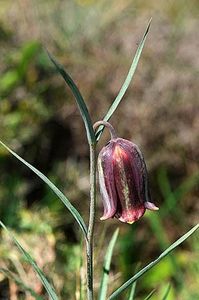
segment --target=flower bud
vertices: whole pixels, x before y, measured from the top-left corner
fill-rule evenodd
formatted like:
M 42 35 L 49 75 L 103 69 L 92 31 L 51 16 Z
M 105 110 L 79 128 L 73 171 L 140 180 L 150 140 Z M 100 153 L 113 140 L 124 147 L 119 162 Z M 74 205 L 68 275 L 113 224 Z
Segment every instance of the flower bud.
M 145 162 L 142 154 L 137 145 L 127 140 L 120 138 L 113 137 L 105 147 L 100 151 L 98 159 L 99 183 L 104 209 L 104 213 L 100 220 L 116 217 L 121 221 L 131 224 L 141 218 L 145 212 L 146 209 L 153 210 L 158 210 L 158 208 L 152 203 L 148 185 L 148 176 Z

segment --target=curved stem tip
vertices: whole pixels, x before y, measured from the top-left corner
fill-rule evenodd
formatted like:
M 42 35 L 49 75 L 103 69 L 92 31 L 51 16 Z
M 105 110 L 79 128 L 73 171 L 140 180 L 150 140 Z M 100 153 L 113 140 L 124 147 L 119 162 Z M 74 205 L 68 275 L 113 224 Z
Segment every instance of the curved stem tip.
M 93 128 L 95 131 L 97 127 L 101 126 L 101 125 L 106 127 L 106 129 L 107 127 L 109 131 L 111 136 L 111 139 L 116 139 L 117 137 L 116 131 L 115 130 L 112 125 L 108 122 L 107 121 L 99 120 L 101 121 L 97 121 L 93 126 Z

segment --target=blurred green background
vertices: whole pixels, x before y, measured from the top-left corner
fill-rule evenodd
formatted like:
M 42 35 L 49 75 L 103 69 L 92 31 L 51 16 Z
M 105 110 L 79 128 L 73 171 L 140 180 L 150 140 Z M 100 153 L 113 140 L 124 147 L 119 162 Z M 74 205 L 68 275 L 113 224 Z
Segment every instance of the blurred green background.
M 160 252 L 197 222 L 198 212 L 198 184 L 199 180 L 198 157 L 199 120 L 197 114 L 199 109 L 197 84 L 199 65 L 198 47 L 199 5 L 198 1 L 178 0 L 174 1 L 102 0 L 97 1 L 87 0 L 47 0 L 0 0 L 0 138 L 13 149 L 45 174 L 62 189 L 77 209 L 88 219 L 89 196 L 89 157 L 84 126 L 71 93 L 48 59 L 45 48 L 54 54 L 72 76 L 85 98 L 94 122 L 102 118 L 118 92 L 124 80 L 138 44 L 150 18 L 153 17 L 152 25 L 135 77 L 118 109 L 111 120 L 119 135 L 138 144 L 143 151 L 148 166 L 152 196 L 155 203 L 161 210 L 157 213 L 149 212 L 138 222 L 130 226 L 114 220 L 103 222 L 98 221 L 103 212 L 99 195 L 97 203 L 96 248 L 95 262 L 96 266 L 95 289 L 99 288 L 101 270 L 104 252 L 115 227 L 120 226 L 120 236 L 115 250 L 110 277 L 110 293 L 133 274 L 138 265 L 143 266 L 155 258 Z M 0 220 L 10 227 L 36 259 L 38 263 L 53 281 L 61 299 L 79 299 L 80 289 L 84 290 L 85 270 L 80 233 L 70 214 L 49 189 L 32 173 L 18 162 L 0 146 Z M 169 257 L 163 261 L 138 281 L 136 289 L 136 299 L 141 300 L 153 289 L 157 289 L 151 299 L 160 300 L 170 282 L 171 287 L 168 300 L 199 300 L 199 262 L 197 235 L 186 242 Z M 0 267 L 8 268 L 19 278 L 38 293 L 45 294 L 34 273 L 9 240 L 5 232 L 0 231 Z M 34 299 L 11 280 L 0 274 L 0 299 Z M 97 150 L 107 141 L 108 135 L 105 131 Z M 119 299 L 125 299 L 128 291 Z

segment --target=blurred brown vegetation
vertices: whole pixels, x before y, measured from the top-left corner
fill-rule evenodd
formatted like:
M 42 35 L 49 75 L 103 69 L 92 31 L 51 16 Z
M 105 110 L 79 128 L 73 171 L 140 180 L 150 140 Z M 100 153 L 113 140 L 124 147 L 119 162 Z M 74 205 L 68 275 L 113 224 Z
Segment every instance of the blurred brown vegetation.
M 100 251 L 96 251 L 96 260 L 97 272 L 95 286 L 99 287 L 99 279 L 104 252 L 109 238 L 115 227 L 121 226 L 120 237 L 113 261 L 112 268 L 110 290 L 117 286 L 134 273 L 137 263 L 146 264 L 197 221 L 198 211 L 198 147 L 199 129 L 198 78 L 199 62 L 198 49 L 199 43 L 198 24 L 199 1 L 160 1 L 106 0 L 46 1 L 30 0 L 6 1 L 2 0 L 0 7 L 0 138 L 22 156 L 43 172 L 60 187 L 85 218 L 88 218 L 89 164 L 88 149 L 84 127 L 73 97 L 63 81 L 49 61 L 45 48 L 54 54 L 72 76 L 86 100 L 93 122 L 102 118 L 116 96 L 124 80 L 136 49 L 149 19 L 153 17 L 152 26 L 133 81 L 111 121 L 120 136 L 131 140 L 138 144 L 144 153 L 150 174 L 151 190 L 155 202 L 160 208 L 158 215 L 150 213 L 139 222 L 131 226 L 120 224 L 115 220 L 105 223 L 98 222 L 101 211 L 100 196 L 98 203 L 96 234 L 96 247 L 100 247 Z M 61 299 L 78 299 L 80 277 L 84 277 L 84 267 L 79 273 L 82 251 L 79 243 L 80 235 L 71 216 L 41 181 L 34 175 L 13 159 L 4 149 L 0 148 L 0 219 L 12 229 L 36 258 L 40 265 L 53 281 L 60 294 Z M 175 252 L 174 259 L 168 258 L 148 274 L 137 286 L 137 299 L 141 299 L 154 288 L 158 288 L 152 299 L 160 299 L 169 281 L 172 286 L 169 299 L 190 300 L 198 299 L 197 278 L 199 267 L 197 263 L 196 239 L 192 239 Z M 26 264 L 8 240 L 5 233 L 1 232 L 0 257 L 0 267 L 8 267 L 37 292 L 42 294 L 42 288 L 33 275 L 33 271 Z M 32 299 L 29 295 L 18 288 L 3 275 L 0 275 L 0 299 Z M 108 134 L 104 133 L 98 149 L 107 141 Z

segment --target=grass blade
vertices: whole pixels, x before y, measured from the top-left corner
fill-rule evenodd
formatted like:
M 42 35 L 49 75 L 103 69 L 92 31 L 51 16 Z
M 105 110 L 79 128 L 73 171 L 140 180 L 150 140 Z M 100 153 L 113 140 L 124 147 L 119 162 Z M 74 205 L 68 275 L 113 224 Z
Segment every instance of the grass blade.
M 22 246 L 19 242 L 10 232 L 2 222 L 0 220 L 0 225 L 5 229 L 13 241 L 21 252 L 26 258 L 27 260 L 34 269 L 39 278 L 46 290 L 51 300 L 58 300 L 58 296 L 57 296 L 55 291 L 52 285 L 51 285 L 42 271 L 37 265 L 30 255 Z
M 147 297 L 144 298 L 144 300 L 148 300 L 152 297 L 156 290 L 155 289 L 151 291 L 147 296 Z
M 84 221 L 79 213 L 66 197 L 47 177 L 42 173 L 21 157 L 12 150 L 1 141 L 0 140 L 0 144 L 5 148 L 16 158 L 29 168 L 31 170 L 47 184 L 50 188 L 58 197 L 61 200 L 71 213 L 79 225 L 81 229 L 84 234 L 84 235 L 86 239 L 87 232 L 87 228 L 84 222 Z
M 145 267 L 142 269 L 127 281 L 114 292 L 111 294 L 109 298 L 110 300 L 115 298 L 116 297 L 127 288 L 134 282 L 137 280 L 153 267 L 157 264 L 172 251 L 183 242 L 190 236 L 199 228 L 199 224 L 197 224 L 190 230 L 175 242 L 171 245 L 155 260 L 150 263 Z
M 177 219 L 183 218 L 183 215 L 177 209 L 176 211 L 175 208 L 181 199 L 188 193 L 198 185 L 199 181 L 199 172 L 197 171 L 187 178 L 174 190 L 172 190 L 167 170 L 165 168 L 161 168 L 159 172 L 158 177 L 159 186 L 161 190 L 161 192 L 164 198 L 164 206 L 163 204 L 161 215 L 164 216 L 171 212 L 175 210 L 175 215 L 177 214 Z
M 13 273 L 7 269 L 1 268 L 0 269 L 0 273 L 1 273 L 8 278 L 16 283 L 23 291 L 27 292 L 33 297 L 37 300 L 44 300 L 44 298 L 37 294 L 33 289 L 29 287 L 25 284 L 23 283 L 21 279 L 20 279 Z
M 103 268 L 103 272 L 101 281 L 99 294 L 98 299 L 99 300 L 106 300 L 107 289 L 108 287 L 108 283 L 110 268 L 111 261 L 114 247 L 118 236 L 119 230 L 120 229 L 116 229 L 110 241 L 106 252 Z
M 92 123 L 91 118 L 84 100 L 78 88 L 71 77 L 69 75 L 64 69 L 64 67 L 53 58 L 51 54 L 47 51 L 47 53 L 51 61 L 55 66 L 57 70 L 61 75 L 67 84 L 70 88 L 75 98 L 79 109 L 86 128 L 87 136 L 89 144 L 94 144 L 96 140 L 95 138 L 95 134 L 94 132 Z
M 149 30 L 151 22 L 151 20 L 150 20 L 143 36 L 141 41 L 138 46 L 137 50 L 134 57 L 128 73 L 126 78 L 117 96 L 113 102 L 103 120 L 106 121 L 108 121 L 111 117 L 117 108 L 121 101 L 133 77 L 135 72 L 141 55 Z M 103 131 L 104 127 L 103 125 L 101 126 L 100 126 L 96 132 L 96 137 L 97 141 L 98 141 Z
M 135 295 L 136 281 L 132 284 L 132 285 L 128 299 L 129 300 L 133 300 Z
M 169 294 L 171 287 L 171 285 L 169 284 L 163 297 L 162 300 L 166 300 Z

